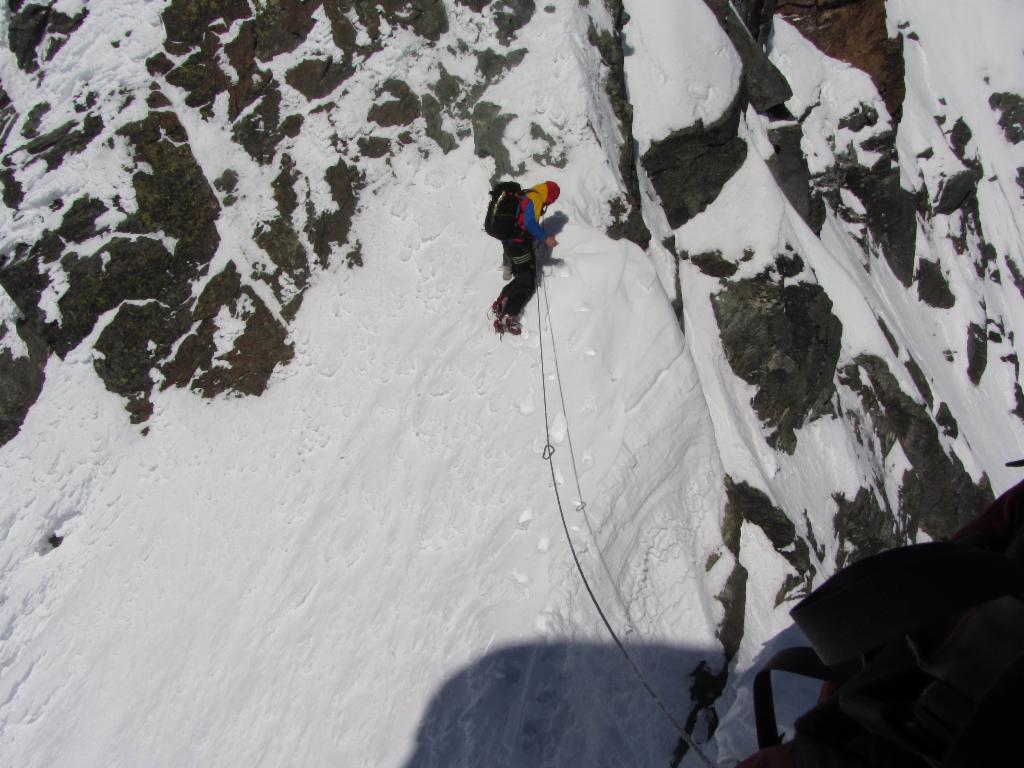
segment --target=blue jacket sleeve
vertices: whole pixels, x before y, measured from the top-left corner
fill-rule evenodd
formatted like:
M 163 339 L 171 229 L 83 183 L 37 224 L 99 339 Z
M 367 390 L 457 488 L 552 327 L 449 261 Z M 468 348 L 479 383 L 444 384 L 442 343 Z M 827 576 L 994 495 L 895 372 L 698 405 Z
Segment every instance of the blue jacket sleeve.
M 542 226 L 538 223 L 532 202 L 527 201 L 524 212 L 523 220 L 525 229 L 531 236 L 540 241 L 546 240 L 547 235 Z

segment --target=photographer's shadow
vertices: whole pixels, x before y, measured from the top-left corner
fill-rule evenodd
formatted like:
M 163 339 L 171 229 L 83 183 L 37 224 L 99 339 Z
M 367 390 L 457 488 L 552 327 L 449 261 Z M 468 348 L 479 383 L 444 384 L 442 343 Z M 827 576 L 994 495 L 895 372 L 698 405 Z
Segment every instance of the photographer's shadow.
M 615 645 L 585 642 L 538 642 L 496 649 L 456 673 L 436 692 L 418 728 L 413 751 L 403 768 L 475 768 L 479 766 L 519 768 L 588 766 L 592 768 L 618 768 L 622 766 L 655 766 L 666 768 L 678 765 L 684 753 L 679 735 L 633 673 Z M 708 651 L 657 645 L 643 645 L 631 649 L 632 656 L 658 690 L 663 705 L 672 709 L 678 722 L 686 722 L 695 705 L 690 696 L 695 672 L 703 663 Z

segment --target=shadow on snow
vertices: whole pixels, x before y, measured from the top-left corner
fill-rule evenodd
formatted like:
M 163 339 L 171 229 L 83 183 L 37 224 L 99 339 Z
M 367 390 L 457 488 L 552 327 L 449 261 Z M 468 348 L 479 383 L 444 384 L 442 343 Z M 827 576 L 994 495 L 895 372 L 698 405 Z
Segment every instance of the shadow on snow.
M 455 768 L 459 767 L 526 768 L 585 766 L 589 768 L 635 766 L 668 768 L 679 763 L 680 736 L 638 679 L 615 644 L 538 643 L 513 646 L 493 651 L 453 676 L 432 699 L 417 731 L 413 754 L 404 768 Z M 708 667 L 704 659 L 717 656 L 714 652 L 655 645 L 630 647 L 630 653 L 667 709 L 679 723 L 686 723 L 693 707 L 691 693 L 695 672 Z M 698 726 L 696 735 L 701 742 L 706 736 L 706 726 Z

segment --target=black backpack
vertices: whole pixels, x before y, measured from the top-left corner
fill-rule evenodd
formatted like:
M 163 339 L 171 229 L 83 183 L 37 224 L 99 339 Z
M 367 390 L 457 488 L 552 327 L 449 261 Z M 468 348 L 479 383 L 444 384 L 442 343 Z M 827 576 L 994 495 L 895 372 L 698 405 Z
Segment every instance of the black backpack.
M 521 186 L 515 182 L 501 182 L 491 190 L 484 221 L 484 229 L 486 233 L 495 238 L 504 241 L 510 240 L 523 236 L 518 223 L 518 219 L 521 202 Z
M 797 768 L 962 768 L 1024 765 L 1020 719 L 1024 682 L 1024 525 L 1014 531 L 1008 522 L 1008 536 L 997 542 L 987 531 L 954 541 L 912 545 L 866 558 L 837 573 L 791 611 L 813 648 L 790 648 L 776 655 L 755 677 L 754 698 L 759 746 L 763 749 L 779 745 L 770 680 L 772 669 L 829 681 L 835 692 L 797 720 L 790 759 Z M 1018 526 L 1024 518 L 1024 487 L 1021 483 L 990 507 Z

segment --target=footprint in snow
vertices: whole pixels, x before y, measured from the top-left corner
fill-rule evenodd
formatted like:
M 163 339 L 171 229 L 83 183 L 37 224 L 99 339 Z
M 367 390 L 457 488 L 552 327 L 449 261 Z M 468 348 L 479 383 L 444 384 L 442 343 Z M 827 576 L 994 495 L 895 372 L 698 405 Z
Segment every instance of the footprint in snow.
M 524 531 L 529 528 L 533 518 L 533 512 L 527 508 L 519 517 L 517 521 L 517 529 Z
M 591 469 L 594 465 L 594 458 L 592 453 L 588 450 L 589 451 L 584 451 L 581 460 L 580 465 L 582 469 L 587 470 Z
M 567 423 L 564 414 L 558 413 L 552 421 L 549 431 L 551 440 L 556 445 L 564 442 L 567 431 Z
M 535 410 L 535 406 L 531 397 L 526 397 L 519 401 L 516 405 L 517 408 L 522 415 L 527 415 L 532 414 Z

